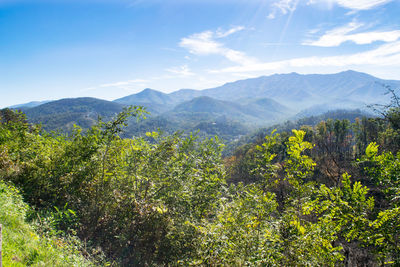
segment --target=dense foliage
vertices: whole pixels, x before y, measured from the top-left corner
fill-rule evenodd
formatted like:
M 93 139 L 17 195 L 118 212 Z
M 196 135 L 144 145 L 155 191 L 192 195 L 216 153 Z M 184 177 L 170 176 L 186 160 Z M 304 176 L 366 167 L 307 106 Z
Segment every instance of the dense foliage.
M 49 133 L 27 123 L 23 115 L 7 111 L 1 113 L 0 136 L 0 179 L 6 195 L 14 190 L 3 182 L 18 187 L 23 198 L 32 208 L 28 221 L 38 225 L 38 235 L 46 239 L 46 222 L 50 222 L 55 238 L 78 237 L 85 246 L 80 246 L 80 252 L 70 252 L 77 257 L 92 255 L 91 261 L 101 264 L 117 266 L 146 266 L 151 265 L 258 266 L 363 265 L 400 264 L 400 248 L 398 242 L 400 236 L 399 177 L 400 171 L 399 130 L 396 126 L 396 110 L 390 110 L 392 120 L 378 119 L 361 119 L 352 124 L 347 120 L 326 120 L 313 127 L 305 126 L 298 130 L 268 134 L 261 143 L 248 144 L 238 149 L 233 156 L 223 159 L 221 155 L 223 146 L 217 138 L 205 139 L 192 135 L 184 136 L 179 133 L 165 136 L 158 132 L 148 132 L 146 136 L 124 139 L 122 133 L 130 116 L 140 118 L 143 110 L 137 107 L 125 110 L 112 120 L 98 123 L 85 131 L 76 126 L 70 135 Z M 9 216 L 19 216 L 20 222 L 24 224 L 24 214 L 20 215 L 16 211 L 0 218 L 7 232 Z M 15 262 L 11 242 L 6 238 L 5 252 L 9 261 Z M 15 198 L 22 198 L 15 192 Z M 103 253 L 107 260 L 100 258 Z

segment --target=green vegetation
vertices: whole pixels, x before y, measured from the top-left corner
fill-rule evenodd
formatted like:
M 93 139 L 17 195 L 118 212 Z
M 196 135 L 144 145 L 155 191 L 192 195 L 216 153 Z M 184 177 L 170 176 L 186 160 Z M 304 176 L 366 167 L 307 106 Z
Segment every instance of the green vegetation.
M 222 158 L 223 146 L 217 137 L 209 139 L 179 133 L 164 135 L 159 132 L 148 132 L 144 137 L 121 138 L 130 116 L 140 119 L 144 111 L 140 107 L 132 107 L 121 112 L 112 120 L 99 122 L 85 131 L 75 126 L 69 136 L 49 133 L 27 123 L 23 115 L 6 110 L 1 113 L 0 136 L 0 221 L 5 227 L 5 255 L 8 264 L 61 266 L 66 265 L 156 266 L 161 265 L 182 266 L 262 266 L 369 265 L 400 264 L 400 228 L 399 183 L 400 165 L 398 111 L 395 107 L 390 109 L 387 118 L 360 119 L 351 124 L 348 120 L 325 120 L 313 126 L 303 126 L 289 131 L 272 132 L 260 141 L 239 147 L 230 157 Z M 22 203 L 22 198 L 31 208 Z
M 22 200 L 22 198 L 17 189 L 0 181 L 0 222 L 3 227 L 3 266 L 93 266 L 95 265 L 81 255 L 81 246 L 78 240 L 74 238 L 63 238 L 48 234 L 45 235 L 26 222 L 26 215 L 29 208 Z

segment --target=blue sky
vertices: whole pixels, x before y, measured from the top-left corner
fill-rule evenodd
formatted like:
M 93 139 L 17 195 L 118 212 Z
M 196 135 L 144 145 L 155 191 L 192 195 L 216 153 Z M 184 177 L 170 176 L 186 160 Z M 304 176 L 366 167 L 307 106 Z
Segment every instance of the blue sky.
M 0 107 L 37 100 L 56 99 L 71 97 L 89 96 L 112 100 L 127 95 L 138 92 L 147 87 L 166 92 L 174 91 L 182 88 L 203 89 L 220 85 L 226 82 L 276 73 L 333 73 L 350 69 L 366 72 L 381 78 L 400 79 L 400 0 L 0 0 Z

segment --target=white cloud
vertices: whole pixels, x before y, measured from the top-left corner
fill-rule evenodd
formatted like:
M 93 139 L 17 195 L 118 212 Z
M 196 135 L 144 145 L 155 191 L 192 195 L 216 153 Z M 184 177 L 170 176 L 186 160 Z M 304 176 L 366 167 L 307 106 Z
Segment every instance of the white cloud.
M 293 12 L 296 8 L 298 1 L 299 0 L 281 0 L 279 1 L 274 3 L 273 6 L 280 10 L 283 14 L 286 14 L 290 12 Z
M 149 81 L 142 79 L 133 79 L 135 80 L 119 81 L 121 82 L 108 83 L 99 85 L 99 87 L 113 87 L 126 88 L 128 86 L 135 84 L 143 84 Z
M 194 74 L 187 65 L 182 65 L 182 66 L 171 68 L 166 69 L 166 71 L 182 76 L 190 76 L 194 75 Z
M 392 1 L 393 0 L 336 0 L 335 2 L 339 5 L 346 8 L 350 9 L 361 10 L 366 10 L 371 9 L 377 6 L 385 4 Z
M 209 31 L 204 31 L 206 32 L 198 33 L 194 34 L 188 37 L 182 38 L 180 43 L 179 45 L 184 48 L 188 49 L 190 53 L 198 55 L 218 54 L 222 49 L 223 51 L 223 45 L 213 40 L 213 32 Z
M 352 22 L 347 25 L 328 31 L 317 40 L 313 41 L 309 40 L 302 43 L 304 45 L 318 46 L 325 47 L 331 47 L 338 46 L 347 41 L 353 42 L 357 44 L 370 44 L 376 41 L 391 42 L 398 40 L 400 37 L 400 30 L 386 31 L 374 31 L 357 33 L 349 34 L 363 26 L 364 25 L 356 22 Z
M 380 66 L 400 66 L 400 41 L 389 43 L 382 45 L 375 49 L 363 52 L 347 55 L 336 56 L 316 57 L 317 56 L 309 57 L 297 58 L 286 60 L 260 63 L 231 67 L 220 70 L 211 70 L 210 73 L 239 73 L 252 72 L 273 71 L 275 72 L 282 69 L 291 68 L 316 67 L 345 67 L 370 65 L 375 67 Z
M 222 56 L 231 61 L 242 65 L 251 64 L 256 62 L 256 60 L 248 56 L 243 52 L 228 48 L 222 43 L 217 41 L 216 39 L 224 38 L 225 37 L 244 29 L 243 27 L 236 27 L 224 32 L 219 31 L 215 32 L 211 31 L 206 31 L 199 33 L 193 34 L 188 37 L 182 38 L 179 44 L 182 47 L 186 49 L 191 53 L 197 55 L 218 55 Z
M 216 35 L 217 38 L 223 38 L 233 34 L 237 32 L 241 31 L 245 29 L 245 27 L 241 26 L 236 26 L 238 27 L 234 27 L 226 31 L 222 31 L 221 29 L 217 30 Z
M 110 83 L 106 83 L 91 87 L 84 88 L 80 90 L 80 92 L 84 92 L 93 96 L 94 97 L 100 97 L 101 94 L 112 91 L 113 93 L 120 94 L 120 97 L 126 95 L 126 92 L 132 93 L 135 92 L 141 88 L 148 87 L 148 83 L 152 81 L 148 80 L 142 79 L 132 79 L 130 80 L 121 81 Z
M 326 3 L 330 6 L 332 6 L 332 4 L 335 4 L 348 9 L 357 10 L 366 10 L 371 9 L 376 7 L 393 1 L 394 0 L 309 0 L 308 4 Z
M 335 5 L 351 10 L 349 14 L 353 14 L 358 11 L 363 10 L 367 10 L 389 3 L 395 0 L 308 0 L 307 5 L 320 4 L 326 6 L 329 10 Z M 300 0 L 275 0 L 271 5 L 272 11 L 268 14 L 267 18 L 272 19 L 276 18 L 277 14 L 281 14 L 285 15 L 295 11 L 299 3 L 301 3 Z
M 276 17 L 277 13 L 280 13 L 284 15 L 288 13 L 293 12 L 296 8 L 299 2 L 299 0 L 279 0 L 272 3 L 272 10 L 266 18 L 273 19 Z

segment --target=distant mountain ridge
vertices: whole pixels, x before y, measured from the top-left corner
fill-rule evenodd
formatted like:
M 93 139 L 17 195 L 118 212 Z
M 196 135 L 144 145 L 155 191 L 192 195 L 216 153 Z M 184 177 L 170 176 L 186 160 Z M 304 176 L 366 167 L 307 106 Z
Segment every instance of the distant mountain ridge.
M 388 96 L 384 94 L 386 90 L 383 85 L 400 88 L 400 81 L 380 79 L 365 73 L 353 71 L 345 71 L 334 74 L 310 74 L 304 75 L 296 73 L 278 74 L 236 81 L 217 87 L 203 90 L 183 89 L 167 94 L 153 89 L 147 88 L 138 93 L 111 101 L 89 98 L 64 99 L 41 104 L 35 102 L 19 105 L 26 113 L 30 121 L 43 124 L 48 129 L 70 129 L 74 123 L 84 127 L 88 127 L 95 122 L 98 116 L 108 119 L 128 105 L 139 105 L 144 106 L 151 112 L 150 119 L 142 125 L 134 125 L 135 131 L 159 127 L 172 130 L 183 129 L 192 129 L 200 124 L 205 129 L 212 129 L 217 132 L 222 132 L 214 125 L 231 125 L 243 132 L 244 128 L 255 125 L 262 126 L 269 125 L 290 118 L 301 118 L 307 116 L 318 115 L 328 111 L 340 109 L 365 109 L 367 104 L 388 102 Z
M 52 101 L 50 100 L 46 100 L 44 101 L 32 101 L 27 103 L 14 105 L 9 107 L 9 108 L 14 109 L 18 109 L 16 108 L 20 109 L 27 108 L 31 108 L 47 103 Z
M 334 74 L 310 74 L 304 75 L 296 73 L 282 74 L 276 74 L 268 76 L 264 76 L 227 83 L 221 86 L 203 90 L 183 89 L 167 94 L 152 90 L 151 96 L 147 91 L 151 89 L 146 89 L 138 94 L 134 94 L 124 98 L 123 104 L 157 103 L 161 105 L 165 105 L 170 106 L 185 102 L 201 96 L 205 96 L 220 100 L 241 103 L 241 99 L 255 99 L 266 98 L 271 99 L 283 105 L 293 107 L 294 111 L 299 111 L 310 108 L 315 105 L 337 106 L 343 108 L 362 108 L 363 105 L 385 101 L 387 98 L 384 94 L 386 90 L 383 85 L 388 85 L 394 87 L 400 87 L 400 81 L 380 79 L 365 73 L 350 70 Z M 146 92 L 148 94 L 145 103 L 140 96 Z M 153 97 L 155 91 L 161 94 Z M 120 98 L 116 102 L 122 103 Z M 162 101 L 158 100 L 162 97 Z
M 235 101 L 241 98 L 269 98 L 286 105 L 297 104 L 300 108 L 305 108 L 310 106 L 317 102 L 325 102 L 343 100 L 350 100 L 368 102 L 372 101 L 383 100 L 385 89 L 382 84 L 400 86 L 400 81 L 384 80 L 374 77 L 368 74 L 352 71 L 346 71 L 334 74 L 312 74 L 304 75 L 296 73 L 282 74 L 276 74 L 269 76 L 265 76 L 228 83 L 219 87 L 204 90 L 200 91 L 202 95 L 208 96 L 219 99 Z M 175 95 L 179 95 L 179 90 Z
M 296 109 L 309 108 L 316 104 L 336 103 L 343 102 L 373 103 L 385 100 L 385 89 L 383 85 L 388 85 L 394 87 L 400 87 L 400 81 L 394 80 L 386 80 L 380 79 L 365 73 L 350 70 L 333 74 L 307 74 L 305 75 L 296 73 L 282 74 L 275 74 L 268 76 L 264 76 L 231 82 L 218 87 L 201 90 L 187 89 L 178 90 L 168 94 L 153 89 L 147 88 L 140 92 L 133 94 L 112 101 L 124 105 L 139 105 L 158 106 L 158 109 L 173 109 L 176 105 L 200 96 L 206 96 L 220 100 L 240 103 L 244 99 L 252 99 L 269 98 L 281 104 L 288 106 L 295 104 Z M 35 101 L 29 103 L 12 106 L 11 108 L 37 106 L 43 103 Z

